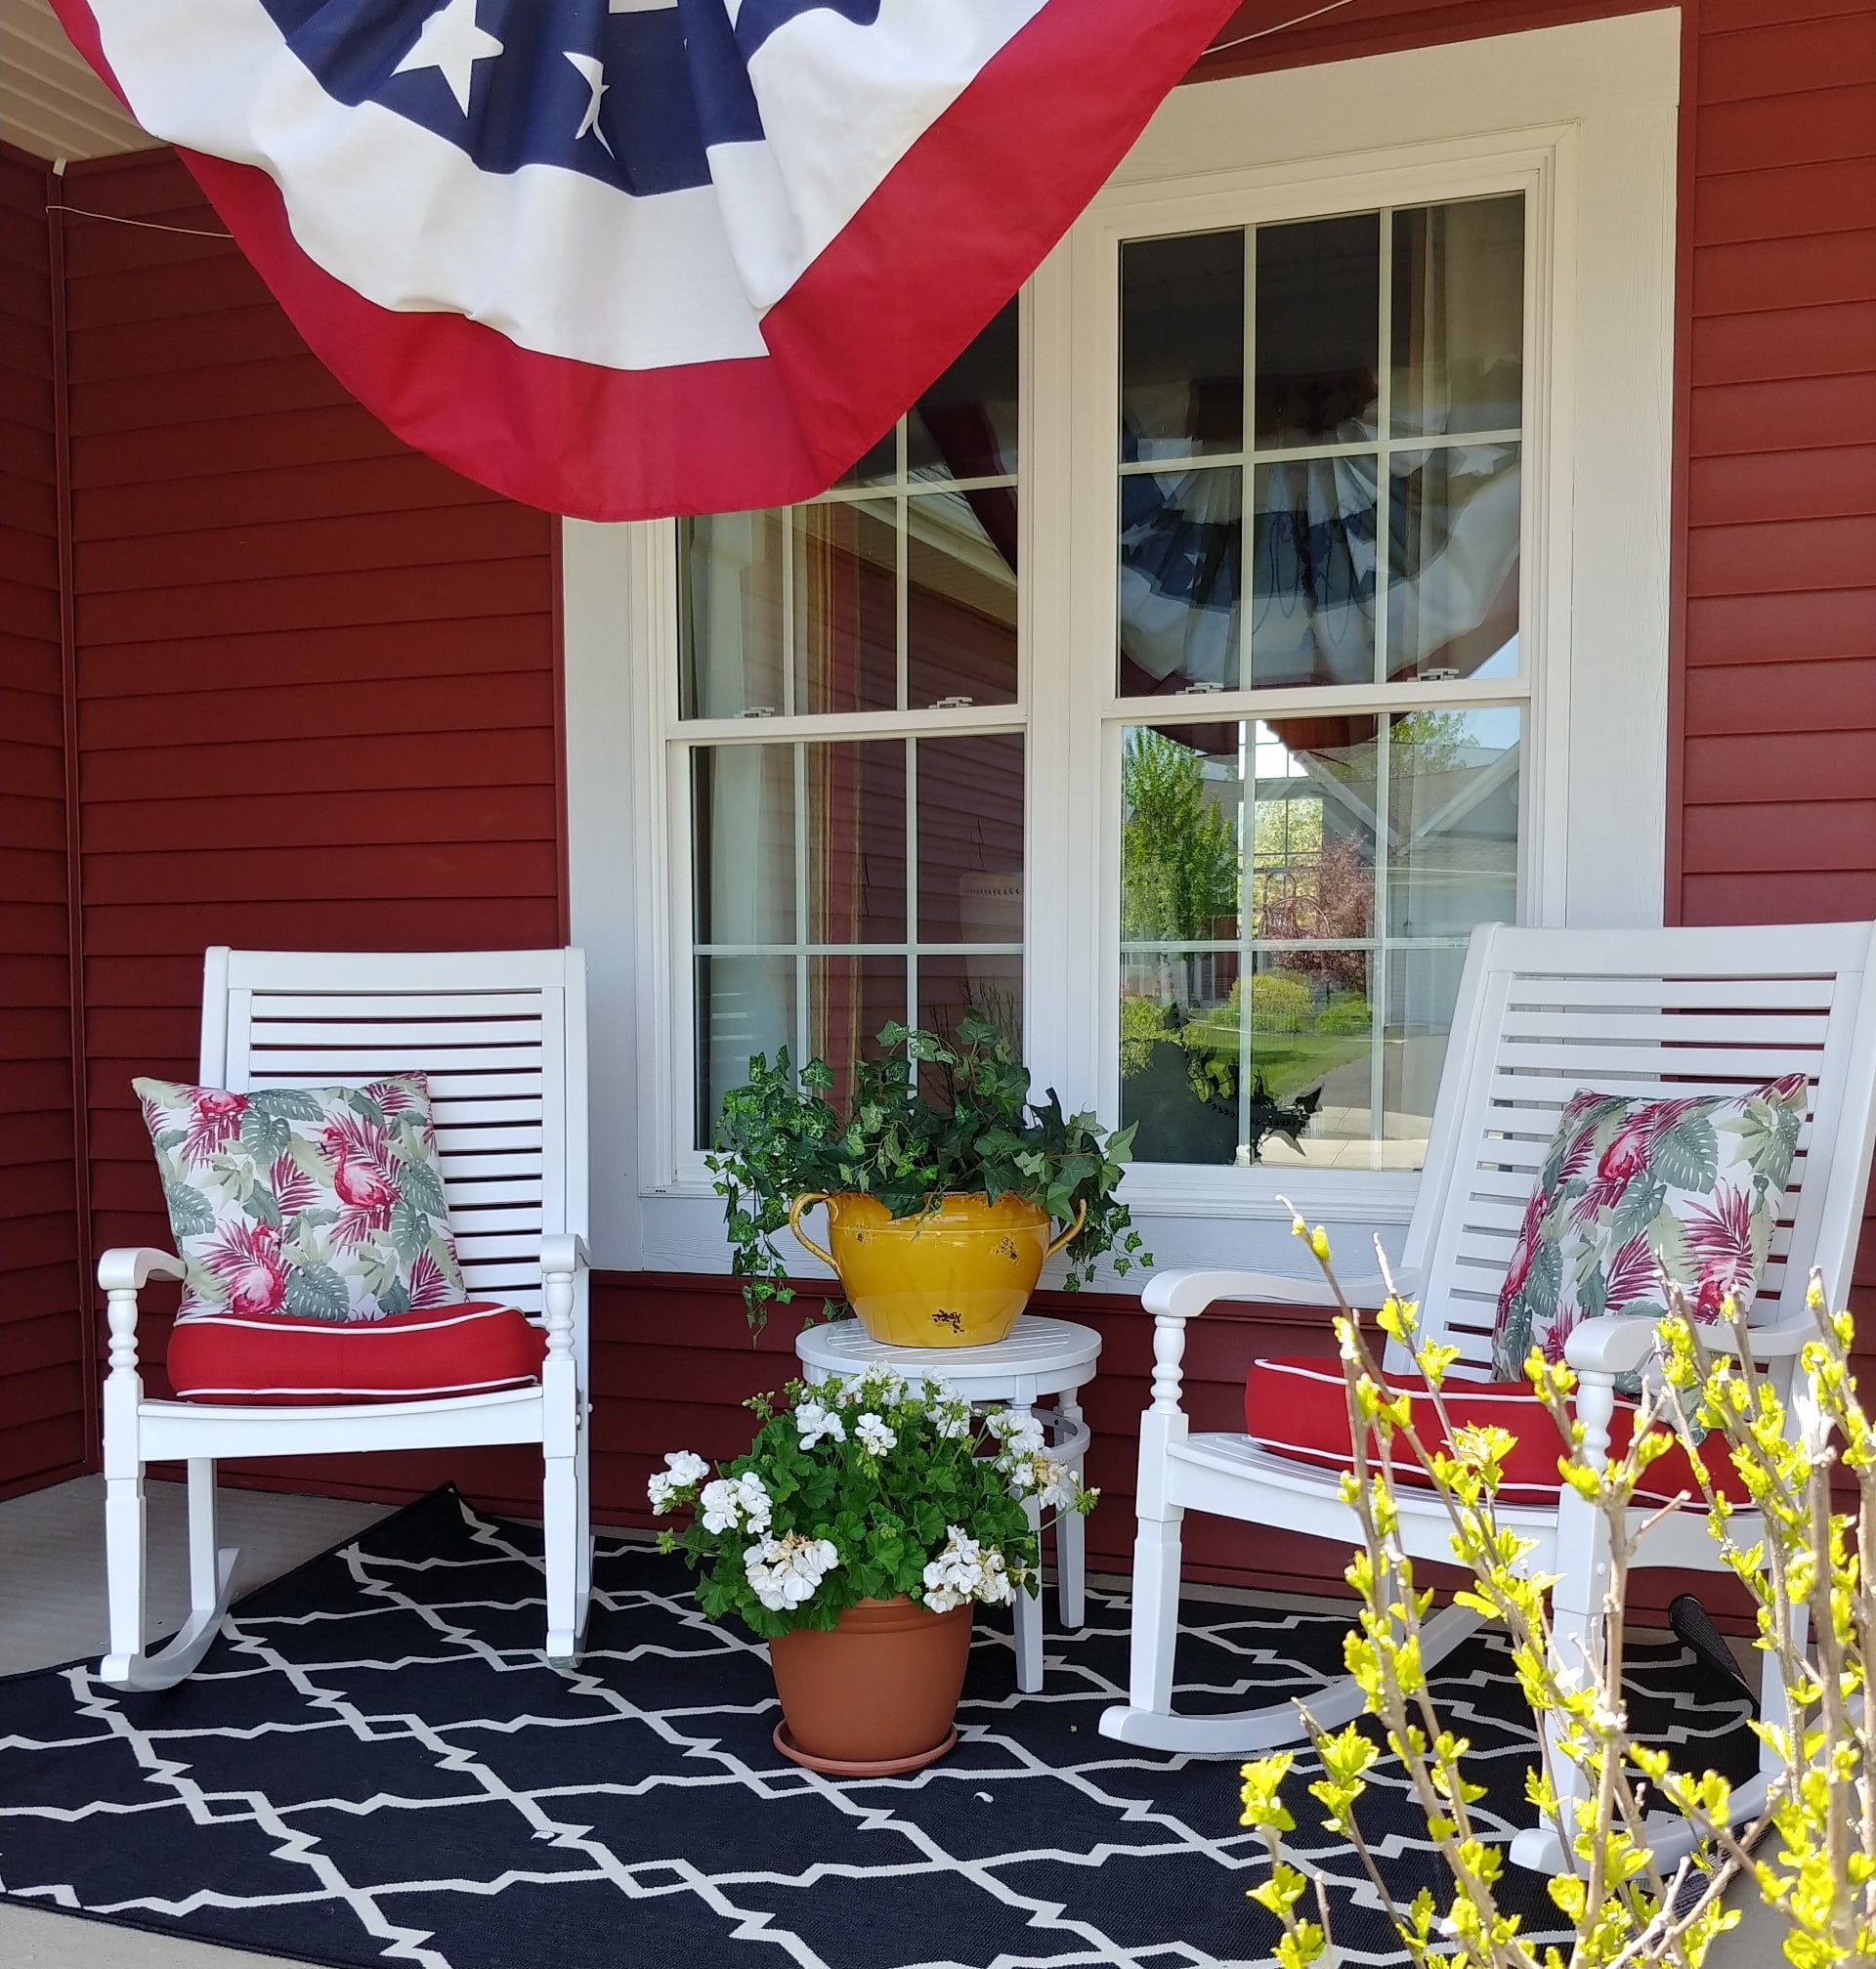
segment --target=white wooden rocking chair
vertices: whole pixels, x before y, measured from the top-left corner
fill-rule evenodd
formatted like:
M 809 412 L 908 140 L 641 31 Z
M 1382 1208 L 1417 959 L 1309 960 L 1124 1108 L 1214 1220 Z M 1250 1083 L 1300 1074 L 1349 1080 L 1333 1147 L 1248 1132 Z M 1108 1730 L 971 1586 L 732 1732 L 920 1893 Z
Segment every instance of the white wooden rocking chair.
M 170 1687 L 193 1671 L 227 1613 L 237 1551 L 216 1545 L 216 1459 L 537 1442 L 542 1450 L 547 1658 L 562 1665 L 576 1659 L 590 1594 L 588 1394 L 586 1030 L 583 953 L 576 949 L 468 953 L 343 954 L 240 952 L 219 947 L 206 952 L 199 1082 L 229 1089 L 343 1084 L 417 1069 L 429 1076 L 443 1177 L 470 1296 L 501 1301 L 545 1323 L 547 1348 L 539 1383 L 490 1393 L 326 1406 L 215 1405 L 146 1398 L 138 1366 L 138 1291 L 152 1277 L 181 1278 L 182 1263 L 165 1250 L 121 1248 L 104 1253 L 97 1276 L 107 1295 L 111 1353 L 103 1395 L 110 1650 L 99 1671 L 109 1686 L 148 1691 Z M 192 1613 L 167 1648 L 146 1652 L 144 1466 L 170 1458 L 187 1462 Z
M 1841 1304 L 1865 1206 L 1876 1124 L 1876 983 L 1870 923 L 1751 928 L 1562 931 L 1485 925 L 1472 933 L 1420 1188 L 1395 1280 L 1421 1306 L 1422 1331 L 1461 1349 L 1454 1375 L 1489 1380 L 1495 1301 L 1526 1202 L 1565 1100 L 1584 1088 L 1643 1096 L 1734 1092 L 1802 1070 L 1813 1088 L 1769 1262 L 1751 1314 L 1754 1353 L 1787 1394 L 1798 1349 L 1815 1331 L 1804 1295 L 1813 1263 Z M 1291 1701 L 1225 1715 L 1181 1715 L 1172 1705 L 1182 1517 L 1189 1510 L 1352 1542 L 1356 1520 L 1339 1498 L 1337 1473 L 1274 1454 L 1241 1434 L 1192 1434 L 1180 1401 L 1185 1323 L 1220 1299 L 1331 1306 L 1323 1280 L 1219 1270 L 1157 1274 L 1142 1293 L 1155 1321 L 1153 1400 L 1141 1423 L 1129 1701 L 1102 1714 L 1106 1736 L 1168 1751 L 1239 1758 L 1304 1737 Z M 1556 1659 L 1577 1665 L 1608 1586 L 1608 1528 L 1596 1509 L 1560 1484 L 1556 1508 L 1500 1505 L 1500 1520 L 1535 1544 L 1528 1564 L 1559 1578 L 1552 1599 Z M 1565 1343 L 1590 1457 L 1605 1448 L 1616 1374 L 1639 1367 L 1654 1348 L 1650 1323 L 1617 1318 L 1584 1322 Z M 1668 1513 L 1642 1540 L 1635 1564 L 1723 1570 L 1701 1509 Z M 1400 1488 L 1402 1533 L 1416 1558 L 1451 1559 L 1446 1513 L 1432 1492 Z M 1428 1623 L 1428 1666 L 1478 1627 L 1479 1616 L 1449 1606 Z M 1362 1713 L 1362 1698 L 1350 1680 L 1308 1698 L 1315 1718 L 1334 1729 Z M 1560 1869 L 1562 1845 L 1548 1824 L 1519 1833 L 1512 1857 L 1526 1866 Z M 1763 1654 L 1762 1715 L 1783 1721 L 1782 1683 L 1775 1656 Z M 1649 1821 L 1663 1860 L 1687 1850 L 1684 1820 Z M 1386 1294 L 1379 1278 L 1343 1279 L 1352 1305 L 1373 1308 Z M 1739 1817 L 1758 1812 L 1772 1753 L 1757 1780 L 1732 1794 Z M 1742 1547 L 1756 1539 L 1755 1515 L 1740 1510 L 1732 1525 Z M 1384 1369 L 1412 1371 L 1404 1351 L 1391 1344 Z M 1559 1789 L 1574 1776 L 1559 1758 Z

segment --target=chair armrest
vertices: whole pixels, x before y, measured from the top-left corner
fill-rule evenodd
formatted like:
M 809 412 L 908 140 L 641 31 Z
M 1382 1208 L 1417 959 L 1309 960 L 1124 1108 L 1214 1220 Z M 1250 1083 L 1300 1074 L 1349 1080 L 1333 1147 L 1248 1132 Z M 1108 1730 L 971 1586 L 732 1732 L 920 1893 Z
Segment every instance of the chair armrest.
M 542 1239 L 540 1259 L 543 1275 L 571 1276 L 578 1270 L 589 1266 L 590 1259 L 582 1238 L 576 1234 L 551 1234 Z
M 109 1248 L 100 1256 L 97 1271 L 98 1285 L 107 1292 L 138 1292 L 153 1277 L 182 1280 L 186 1269 L 183 1261 L 169 1253 L 155 1248 Z
M 1808 1309 L 1763 1327 L 1748 1327 L 1748 1342 L 1755 1361 L 1796 1356 L 1808 1343 L 1821 1338 L 1817 1323 Z M 1723 1323 L 1712 1333 L 1703 1325 L 1699 1335 L 1710 1351 L 1738 1355 L 1740 1348 L 1737 1337 L 1730 1326 Z
M 1573 1371 L 1612 1377 L 1640 1369 L 1655 1350 L 1657 1326 L 1653 1320 L 1616 1316 L 1582 1321 L 1565 1339 L 1564 1360 Z M 1763 1327 L 1748 1329 L 1748 1343 L 1756 1361 L 1794 1356 L 1818 1333 L 1814 1322 L 1807 1312 Z M 1723 1321 L 1700 1327 L 1700 1338 L 1710 1352 L 1739 1355 L 1741 1346 L 1731 1327 Z
M 1575 1372 L 1610 1377 L 1639 1370 L 1656 1349 L 1656 1323 L 1650 1319 L 1607 1316 L 1583 1320 L 1565 1337 L 1564 1361 Z
M 1338 1302 L 1325 1277 L 1235 1270 L 1192 1270 L 1156 1273 L 1142 1290 L 1143 1308 L 1158 1315 L 1181 1319 L 1197 1316 L 1219 1300 L 1246 1300 L 1333 1309 Z M 1343 1294 L 1356 1309 L 1377 1309 L 1387 1296 L 1387 1283 L 1377 1275 L 1343 1282 Z M 1412 1273 L 1396 1273 L 1395 1287 L 1402 1297 L 1411 1298 L 1418 1284 Z

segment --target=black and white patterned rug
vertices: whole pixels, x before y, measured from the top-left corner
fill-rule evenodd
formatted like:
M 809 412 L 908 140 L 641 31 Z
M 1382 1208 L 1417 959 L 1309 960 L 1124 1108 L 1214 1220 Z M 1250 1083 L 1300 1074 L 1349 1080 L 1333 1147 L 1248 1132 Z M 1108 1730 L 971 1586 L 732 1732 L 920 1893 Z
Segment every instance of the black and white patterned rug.
M 680 1561 L 620 1540 L 602 1540 L 591 1648 L 577 1672 L 543 1665 L 537 1530 L 477 1516 L 446 1489 L 243 1601 L 196 1676 L 167 1694 L 124 1697 L 101 1688 L 84 1664 L 0 1682 L 0 1893 L 49 1907 L 328 1964 L 414 1964 L 426 1969 L 725 1969 L 1119 1964 L 1138 1969 L 1266 1962 L 1274 1926 L 1244 1895 L 1265 1874 L 1260 1846 L 1238 1826 L 1236 1765 L 1130 1751 L 1097 1735 L 1096 1719 L 1126 1677 L 1126 1602 L 1095 1593 L 1081 1636 L 1050 1634 L 1045 1691 L 1017 1695 L 1007 1617 L 979 1611 L 957 1751 L 909 1778 L 836 1782 L 785 1762 L 769 1742 L 778 1710 L 762 1647 L 703 1617 Z M 1199 1699 L 1228 1708 L 1316 1688 L 1337 1668 L 1346 1615 L 1187 1603 L 1179 1680 Z M 1684 1765 L 1746 1774 L 1755 1753 L 1740 1701 L 1673 1642 L 1642 1640 L 1630 1692 L 1636 1719 Z M 1448 1659 L 1435 1683 L 1442 1714 L 1472 1740 L 1488 1823 L 1515 1830 L 1533 1737 L 1501 1648 L 1484 1635 Z M 1404 1962 L 1350 1852 L 1321 1832 L 1305 1757 L 1293 1775 L 1296 1861 L 1328 1878 L 1347 1964 Z M 1404 1899 L 1434 1873 L 1415 1816 L 1384 1765 L 1368 1800 L 1367 1832 Z M 1515 1893 L 1533 1930 L 1556 1929 L 1538 1881 L 1519 1874 Z

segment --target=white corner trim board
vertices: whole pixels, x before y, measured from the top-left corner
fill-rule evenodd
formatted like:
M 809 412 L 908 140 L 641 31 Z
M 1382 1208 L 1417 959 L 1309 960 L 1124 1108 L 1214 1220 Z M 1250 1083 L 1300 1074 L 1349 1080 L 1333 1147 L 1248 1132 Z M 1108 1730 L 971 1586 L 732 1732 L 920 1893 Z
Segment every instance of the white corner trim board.
M 1517 190 L 1526 194 L 1528 344 L 1522 631 L 1529 670 L 1520 918 L 1533 925 L 1650 926 L 1662 921 L 1665 851 L 1675 198 L 1681 16 L 1673 9 L 1178 88 L 1026 291 L 1024 315 L 1022 700 L 1007 721 L 1029 728 L 1026 1004 L 1033 1066 L 1073 1103 L 1114 1106 L 1118 723 L 1104 653 L 1113 648 L 1112 275 L 1122 237 Z M 593 980 L 593 1254 L 605 1266 L 724 1272 L 719 1204 L 688 1137 L 692 1079 L 681 753 L 671 723 L 676 672 L 675 527 L 671 521 L 611 527 L 562 522 L 572 927 Z M 1385 1172 L 1140 1169 L 1127 1190 L 1161 1263 L 1295 1267 L 1276 1189 L 1288 1187 L 1350 1248 L 1378 1228 L 1397 1237 L 1411 1214 L 1418 1178 Z

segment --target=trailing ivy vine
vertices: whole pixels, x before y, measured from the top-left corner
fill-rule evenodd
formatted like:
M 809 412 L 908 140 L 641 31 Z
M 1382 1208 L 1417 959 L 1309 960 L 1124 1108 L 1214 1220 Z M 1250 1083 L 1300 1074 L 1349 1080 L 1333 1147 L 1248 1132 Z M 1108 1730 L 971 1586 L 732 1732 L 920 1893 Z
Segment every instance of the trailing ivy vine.
M 793 1196 L 814 1191 L 871 1193 L 900 1220 L 929 1210 L 947 1193 L 1013 1194 L 1066 1225 L 1084 1204 L 1087 1220 L 1066 1250 L 1068 1290 L 1087 1284 L 1103 1255 L 1119 1275 L 1153 1263 L 1116 1192 L 1130 1151 L 1133 1128 L 1104 1134 L 1093 1112 L 1065 1114 L 1055 1090 L 1034 1101 L 1030 1074 L 1007 1038 L 979 1010 L 964 1014 L 952 1041 L 894 1022 L 880 1029 L 877 1055 L 858 1063 L 849 1110 L 843 1117 L 830 1101 L 832 1071 L 818 1057 L 796 1072 L 786 1048 L 750 1058 L 748 1081 L 725 1094 L 708 1164 L 725 1204 L 726 1228 L 751 1327 L 759 1331 L 771 1306 L 792 1301 L 786 1251 L 780 1240 Z

